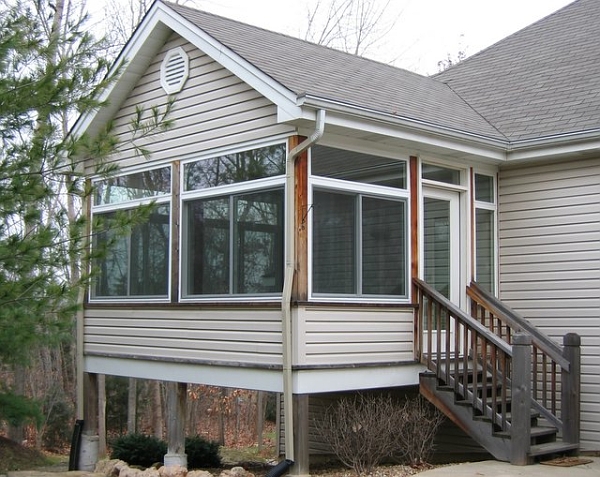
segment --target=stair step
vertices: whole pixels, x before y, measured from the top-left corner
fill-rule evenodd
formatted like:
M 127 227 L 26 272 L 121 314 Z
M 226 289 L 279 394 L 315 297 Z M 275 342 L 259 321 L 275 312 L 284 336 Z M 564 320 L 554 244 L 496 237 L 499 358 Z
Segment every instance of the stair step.
M 554 435 L 559 431 L 554 427 L 541 426 L 531 427 L 530 437 L 535 438 Z M 494 435 L 504 438 L 511 438 L 510 431 L 499 431 L 494 433 Z
M 579 449 L 579 444 L 566 443 L 560 442 L 552 442 L 548 443 L 538 444 L 530 446 L 529 456 L 533 457 L 537 457 L 550 454 L 556 454 L 569 452 L 575 450 Z

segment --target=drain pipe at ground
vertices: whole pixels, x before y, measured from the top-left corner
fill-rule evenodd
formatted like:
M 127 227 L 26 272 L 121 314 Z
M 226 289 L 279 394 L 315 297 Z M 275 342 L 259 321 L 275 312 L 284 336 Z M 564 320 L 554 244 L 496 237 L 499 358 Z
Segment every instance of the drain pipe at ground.
M 293 407 L 292 342 L 292 318 L 291 305 L 293 281 L 295 272 L 295 246 L 296 240 L 295 219 L 295 160 L 299 155 L 318 141 L 323 135 L 325 123 L 325 110 L 317 110 L 315 130 L 308 138 L 289 152 L 286 161 L 286 206 L 286 231 L 285 235 L 286 245 L 286 254 L 284 282 L 282 296 L 283 367 L 284 416 L 285 448 L 286 460 L 294 462 L 294 425 Z

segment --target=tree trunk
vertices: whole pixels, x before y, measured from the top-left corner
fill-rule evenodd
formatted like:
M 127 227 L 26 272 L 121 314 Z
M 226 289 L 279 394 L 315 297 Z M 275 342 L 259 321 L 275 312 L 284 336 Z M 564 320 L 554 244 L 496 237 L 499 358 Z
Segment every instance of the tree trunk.
M 98 454 L 100 458 L 106 457 L 107 451 L 107 443 L 106 420 L 106 376 L 102 374 L 98 376 L 98 433 L 99 437 Z
M 161 385 L 160 381 L 152 381 L 150 384 L 151 388 L 152 404 L 152 423 L 153 433 L 155 437 L 162 440 L 163 436 L 163 424 L 162 401 L 162 394 Z
M 137 380 L 134 378 L 129 378 L 128 395 L 127 422 L 127 430 L 128 434 L 136 434 L 137 407 Z
M 19 365 L 15 365 L 14 370 L 14 386 L 13 390 L 15 394 L 21 396 L 25 396 L 26 380 L 27 373 L 25 366 Z M 20 444 L 25 440 L 25 425 L 18 425 L 16 426 L 9 426 L 8 433 L 8 438 Z

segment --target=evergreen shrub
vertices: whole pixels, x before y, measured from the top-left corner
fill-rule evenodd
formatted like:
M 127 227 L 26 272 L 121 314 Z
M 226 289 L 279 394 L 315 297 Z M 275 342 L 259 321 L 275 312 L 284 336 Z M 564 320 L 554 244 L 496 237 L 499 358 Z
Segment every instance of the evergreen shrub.
M 111 459 L 119 459 L 124 461 L 131 466 L 138 466 L 147 468 L 158 462 L 163 462 L 165 454 L 167 453 L 167 444 L 154 436 L 149 436 L 141 434 L 128 434 L 116 438 L 111 444 L 112 449 L 111 454 Z
M 210 441 L 200 436 L 195 436 L 191 437 L 187 437 L 185 443 L 185 451 L 187 455 L 188 468 L 190 469 L 213 468 L 221 467 L 221 459 L 219 453 L 219 444 L 214 441 Z

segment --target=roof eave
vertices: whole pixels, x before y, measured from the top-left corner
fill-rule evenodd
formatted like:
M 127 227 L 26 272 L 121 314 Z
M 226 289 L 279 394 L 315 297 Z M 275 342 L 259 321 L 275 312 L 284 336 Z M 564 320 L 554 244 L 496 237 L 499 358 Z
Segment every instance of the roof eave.
M 531 161 L 537 159 L 544 159 L 563 156 L 571 156 L 596 152 L 600 153 L 600 128 L 597 129 L 568 133 L 552 135 L 539 138 L 514 141 L 510 143 L 507 153 L 507 162 Z
M 506 153 L 508 144 L 506 140 L 483 136 L 414 119 L 374 110 L 342 102 L 303 93 L 298 99 L 298 104 L 304 108 L 325 109 L 332 114 L 328 114 L 328 124 L 338 123 L 336 125 L 356 128 L 360 125 L 360 129 L 377 134 L 391 136 L 413 142 L 422 142 L 430 146 L 459 151 L 465 154 L 474 155 L 495 161 L 502 162 L 506 160 Z M 311 113 L 307 113 L 306 119 L 315 116 Z

